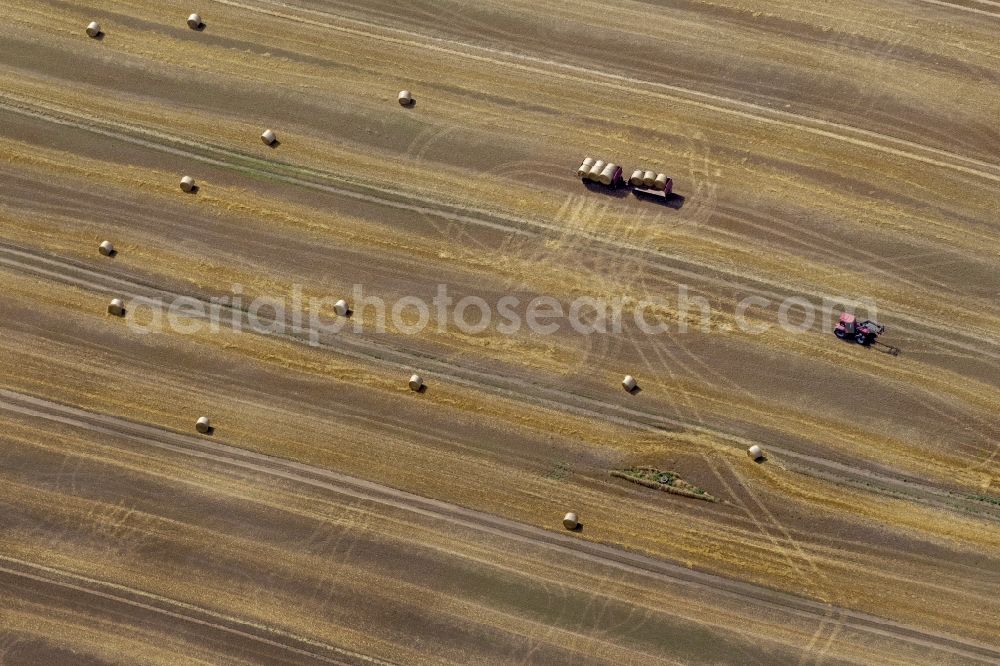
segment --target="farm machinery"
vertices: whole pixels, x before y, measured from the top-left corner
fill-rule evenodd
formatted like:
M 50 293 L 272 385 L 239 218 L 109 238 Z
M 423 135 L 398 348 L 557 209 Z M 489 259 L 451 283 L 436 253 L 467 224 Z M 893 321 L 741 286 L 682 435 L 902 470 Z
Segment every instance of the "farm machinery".
M 577 175 L 584 181 L 591 181 L 612 189 L 629 186 L 636 192 L 659 194 L 667 198 L 672 191 L 673 180 L 664 174 L 648 170 L 638 169 L 634 170 L 630 178 L 625 181 L 623 169 L 620 165 L 595 159 L 587 157 L 577 171 Z
M 882 334 L 885 330 L 885 326 L 871 320 L 857 321 L 854 314 L 842 313 L 840 317 L 839 321 L 834 330 L 834 334 L 840 339 L 853 340 L 859 344 L 867 346 L 877 341 L 878 336 Z

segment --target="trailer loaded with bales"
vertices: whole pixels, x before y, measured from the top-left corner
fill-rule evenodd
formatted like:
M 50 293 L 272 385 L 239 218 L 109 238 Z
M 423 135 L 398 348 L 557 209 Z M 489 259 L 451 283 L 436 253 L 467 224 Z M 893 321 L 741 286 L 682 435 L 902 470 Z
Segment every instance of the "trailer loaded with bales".
M 578 169 L 577 174 L 583 181 L 591 181 L 613 189 L 624 187 L 631 187 L 635 192 L 658 193 L 665 197 L 672 193 L 673 180 L 664 174 L 644 169 L 635 169 L 626 182 L 623 169 L 620 165 L 587 157 Z

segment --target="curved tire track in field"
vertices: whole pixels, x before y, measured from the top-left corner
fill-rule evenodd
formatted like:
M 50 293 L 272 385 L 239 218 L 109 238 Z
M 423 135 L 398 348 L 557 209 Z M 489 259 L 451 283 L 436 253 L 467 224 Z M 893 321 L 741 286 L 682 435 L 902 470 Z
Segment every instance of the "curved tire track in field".
M 96 597 L 187 623 L 199 625 L 308 658 L 317 662 L 349 666 L 361 663 L 382 664 L 390 663 L 275 629 L 222 614 L 187 603 L 113 583 L 98 580 L 59 569 L 0 554 L 0 577 L 12 576 Z M 339 658 L 328 656 L 335 653 Z
M 577 558 L 670 584 L 707 589 L 726 597 L 813 619 L 827 620 L 831 609 L 829 605 L 691 569 L 602 544 L 528 525 L 309 465 L 240 449 L 236 447 L 114 417 L 90 412 L 0 388 L 0 409 L 85 429 L 92 432 L 122 436 L 151 446 L 233 467 L 237 467 L 360 500 L 373 502 L 504 538 L 516 543 L 528 543 L 545 548 L 563 557 Z M 837 609 L 838 619 L 844 626 L 871 635 L 886 637 L 979 661 L 994 662 L 1000 659 L 1000 649 L 991 645 L 925 630 L 854 611 Z
M 988 16 L 995 18 L 1000 19 L 1000 11 L 993 11 L 972 7 L 954 2 L 950 2 L 946 0 L 916 0 L 924 3 L 947 8 L 952 10 L 956 10 Z M 992 2 L 988 0 L 972 0 L 983 5 L 996 7 L 1000 10 L 1000 3 Z
M 322 17 L 328 21 L 320 21 L 232 0 L 212 0 L 217 3 L 273 17 L 418 49 L 429 49 L 449 55 L 484 62 L 506 68 L 515 68 L 532 73 L 597 85 L 632 94 L 639 94 L 691 105 L 711 111 L 801 131 L 1000 183 L 1000 165 L 987 162 L 872 131 L 841 124 L 670 84 L 644 80 L 621 74 L 444 38 L 430 36 L 406 30 L 341 16 L 328 12 L 264 0 L 259 0 L 260 4 Z M 361 27 L 351 28 L 329 22 L 333 20 Z M 401 35 L 392 37 L 372 30 Z M 557 72 L 545 67 L 563 70 Z
M 408 373 L 415 367 L 422 368 L 426 377 L 444 379 L 452 383 L 506 398 L 518 403 L 524 402 L 576 416 L 606 421 L 624 427 L 655 433 L 682 430 L 704 434 L 745 449 L 755 443 L 782 457 L 784 466 L 804 474 L 835 481 L 847 480 L 871 491 L 872 483 L 885 492 L 902 494 L 917 500 L 954 510 L 956 502 L 966 500 L 942 488 L 910 480 L 901 474 L 897 477 L 794 451 L 768 443 L 758 442 L 709 426 L 621 405 L 567 390 L 450 362 L 427 354 L 415 353 L 371 340 L 345 329 L 316 343 L 315 348 L 366 363 L 373 363 L 398 373 Z M 151 299 L 162 302 L 166 308 L 177 299 L 194 299 L 209 306 L 208 295 L 195 293 L 182 294 L 147 283 L 106 274 L 67 260 L 53 258 L 8 247 L 0 243 L 0 266 L 9 266 L 24 273 L 126 299 Z M 258 333 L 295 343 L 312 345 L 307 328 L 286 321 L 284 333 Z M 234 309 L 227 305 L 220 305 L 222 325 L 232 326 Z M 242 330 L 257 335 L 245 312 L 239 311 Z M 259 313 L 258 321 L 268 324 L 273 322 L 263 313 Z M 198 318 L 209 318 L 207 310 Z
M 207 146 L 149 129 L 95 118 L 70 110 L 20 99 L 8 93 L 0 93 L 0 109 L 41 120 L 75 128 L 212 165 L 340 196 L 410 211 L 459 223 L 473 225 L 525 236 L 553 234 L 559 238 L 567 233 L 565 227 L 491 211 L 467 208 L 402 191 L 384 189 L 350 181 L 320 170 L 256 158 L 216 146 Z M 818 300 L 827 299 L 840 300 L 834 296 L 816 292 L 773 291 L 787 288 L 780 283 L 761 277 L 744 277 L 729 269 L 714 266 L 683 256 L 609 238 L 584 229 L 573 232 L 591 243 L 592 251 L 613 254 L 632 253 L 632 261 L 695 283 L 699 282 L 731 290 L 741 290 L 779 301 L 792 296 L 808 296 Z M 895 319 L 908 323 L 909 329 L 898 328 L 930 340 L 938 345 L 988 357 L 1000 361 L 1000 352 L 989 351 L 983 346 L 1000 347 L 1000 339 L 986 332 L 972 331 L 967 328 L 944 335 L 935 334 L 941 327 L 927 323 L 927 318 L 894 311 Z M 667 265 L 666 261 L 729 277 L 714 277 L 691 269 Z M 334 185 L 311 179 L 334 181 Z M 198 151 L 212 151 L 214 157 Z M 959 336 L 973 342 L 960 342 Z M 150 137 L 140 138 L 129 133 Z

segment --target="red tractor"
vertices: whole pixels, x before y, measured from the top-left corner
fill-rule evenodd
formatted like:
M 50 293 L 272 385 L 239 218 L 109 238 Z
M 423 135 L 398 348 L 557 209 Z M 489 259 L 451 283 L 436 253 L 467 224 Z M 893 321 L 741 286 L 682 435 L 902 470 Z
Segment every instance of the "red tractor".
M 866 320 L 858 323 L 854 315 L 846 313 L 842 313 L 838 323 L 834 330 L 835 335 L 841 339 L 852 339 L 859 344 L 866 346 L 876 341 L 878 337 L 885 331 L 885 326 L 879 324 L 870 320 Z

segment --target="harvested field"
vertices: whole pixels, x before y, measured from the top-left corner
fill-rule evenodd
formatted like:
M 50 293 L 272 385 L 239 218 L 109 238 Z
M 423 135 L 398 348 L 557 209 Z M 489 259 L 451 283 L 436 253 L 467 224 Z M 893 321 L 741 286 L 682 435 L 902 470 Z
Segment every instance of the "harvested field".
M 198 7 L 151 0 L 7 0 L 0 8 L 8 32 L 0 48 L 0 503 L 0 663 L 697 663 L 1000 663 L 1000 124 L 1000 5 L 985 0 L 806 3 L 783 0 L 621 0 L 617 2 L 208 0 Z M 587 155 L 672 176 L 674 196 L 660 198 L 579 182 L 575 169 Z M 871 347 L 839 340 L 831 333 L 842 305 L 858 301 L 888 329 Z M 628 484 L 609 470 L 665 470 L 716 502 Z M 499 304 L 510 298 L 522 324 L 527 304 L 542 297 L 571 316 L 548 318 L 553 328 L 505 327 Z M 429 307 L 425 321 L 414 303 L 433 304 L 444 286 L 452 308 Z M 606 300 L 619 309 L 621 328 L 595 313 Z M 578 513 L 583 529 L 567 533 L 561 521 L 567 511 Z M 111 298 L 124 299 L 125 317 L 107 315 Z M 486 304 L 492 320 L 478 324 L 476 298 Z M 211 435 L 195 432 L 199 416 L 210 416 Z M 745 455 L 753 444 L 768 452 L 758 464 Z M 638 379 L 637 391 L 621 390 L 626 372 Z M 414 371 L 425 381 L 419 393 L 406 385 Z M 467 302 L 465 327 L 451 318 Z

